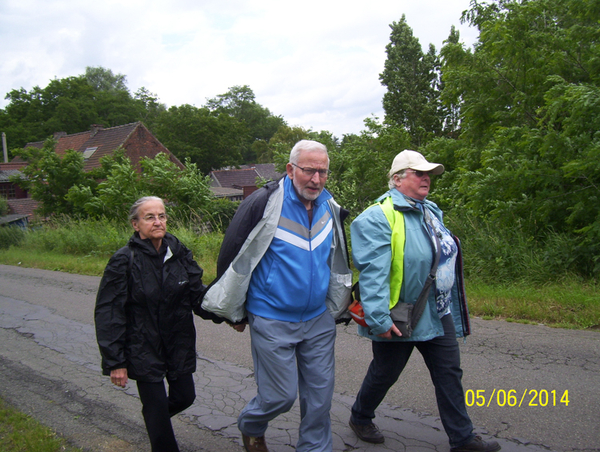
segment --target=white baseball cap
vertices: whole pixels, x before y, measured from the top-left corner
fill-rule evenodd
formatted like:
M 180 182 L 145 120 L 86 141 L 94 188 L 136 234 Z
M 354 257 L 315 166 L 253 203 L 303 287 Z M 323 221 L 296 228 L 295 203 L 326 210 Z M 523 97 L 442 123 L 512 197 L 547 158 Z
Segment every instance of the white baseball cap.
M 437 163 L 429 163 L 421 153 L 411 150 L 405 150 L 401 152 L 394 158 L 390 172 L 388 173 L 388 177 L 390 177 L 402 170 L 406 169 L 410 169 L 418 171 L 430 172 L 431 174 L 438 175 L 442 174 L 444 171 L 444 165 Z

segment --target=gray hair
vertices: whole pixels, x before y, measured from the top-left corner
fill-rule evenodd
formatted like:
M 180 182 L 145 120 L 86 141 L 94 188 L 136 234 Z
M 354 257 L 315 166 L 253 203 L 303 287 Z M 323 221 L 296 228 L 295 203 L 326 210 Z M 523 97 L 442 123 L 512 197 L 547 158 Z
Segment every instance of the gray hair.
M 164 207 L 164 202 L 161 198 L 154 196 L 148 196 L 140 198 L 134 202 L 130 209 L 129 216 L 128 218 L 130 222 L 138 219 L 138 213 L 141 206 L 145 203 L 149 201 L 160 201 Z
M 403 179 L 407 177 L 407 169 L 399 170 L 398 172 L 393 174 L 389 177 L 388 186 L 390 189 L 395 188 L 394 177 L 394 175 L 397 175 L 401 178 L 399 179 Z
M 316 141 L 308 140 L 301 140 L 295 144 L 290 153 L 289 159 L 289 163 L 296 164 L 298 163 L 301 151 L 313 151 L 320 152 L 324 153 L 327 157 L 329 162 L 328 152 L 326 146 Z

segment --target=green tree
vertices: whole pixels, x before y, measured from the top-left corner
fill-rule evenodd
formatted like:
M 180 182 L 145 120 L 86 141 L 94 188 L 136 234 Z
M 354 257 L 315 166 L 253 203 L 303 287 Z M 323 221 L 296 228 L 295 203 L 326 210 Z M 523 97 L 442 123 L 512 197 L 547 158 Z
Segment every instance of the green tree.
M 17 154 L 29 164 L 21 170 L 25 177 L 13 176 L 12 181 L 24 189 L 28 190 L 32 198 L 40 202 L 38 209 L 40 214 L 44 216 L 56 214 L 74 214 L 73 205 L 67 200 L 67 193 L 73 185 L 91 186 L 95 184 L 83 170 L 84 163 L 82 154 L 72 150 L 67 150 L 61 158 L 54 150 L 56 142 L 51 139 L 47 139 L 42 149 L 28 148 L 20 150 Z
M 157 102 L 153 103 L 151 98 L 145 90 L 141 89 L 139 98 L 133 98 L 125 84 L 125 76 L 121 74 L 114 75 L 109 69 L 88 67 L 84 75 L 51 80 L 45 88 L 35 86 L 29 92 L 23 88 L 11 90 L 6 96 L 9 102 L 5 109 L 0 110 L 0 127 L 7 135 L 11 148 L 22 148 L 29 142 L 45 140 L 56 132 L 78 133 L 89 130 L 91 124 L 99 124 L 109 127 L 120 125 L 154 117 L 155 111 L 159 107 Z
M 418 148 L 435 136 L 441 136 L 444 119 L 442 115 L 443 111 L 440 101 L 440 83 L 439 60 L 433 45 L 429 45 L 429 51 L 425 55 L 418 40 L 413 34 L 403 15 L 400 21 L 391 23 L 391 30 L 390 41 L 386 47 L 387 58 L 385 63 L 384 70 L 380 75 L 380 82 L 388 88 L 383 98 L 386 122 L 393 123 L 407 130 L 411 138 L 411 144 L 414 149 Z
M 158 196 L 164 199 L 169 215 L 176 221 L 186 221 L 203 216 L 212 200 L 212 194 L 209 187 L 209 179 L 201 174 L 196 165 L 187 161 L 183 170 L 169 160 L 166 154 L 161 153 L 152 159 L 144 157 L 141 161 L 142 173 L 136 172 L 131 162 L 121 151 L 101 159 L 103 168 L 95 176 L 102 174 L 104 178 L 96 188 L 86 185 L 74 185 L 69 190 L 67 198 L 74 206 L 74 210 L 84 212 L 87 216 L 125 219 L 133 202 L 143 196 Z
M 445 201 L 464 210 L 468 215 L 485 219 L 500 228 L 510 228 L 517 224 L 534 240 L 544 240 L 551 234 L 565 234 L 565 239 L 579 244 L 571 260 L 565 263 L 581 273 L 585 267 L 600 270 L 600 221 L 597 204 L 600 179 L 598 164 L 600 102 L 599 98 L 600 62 L 600 2 L 590 0 L 532 0 L 525 2 L 512 0 L 489 4 L 476 2 L 462 17 L 479 30 L 479 40 L 472 51 L 455 41 L 447 43 L 441 51 L 443 61 L 444 101 L 460 108 L 461 132 L 459 144 L 435 143 L 436 152 L 452 156 L 453 175 L 444 179 Z
M 215 115 L 220 115 L 224 114 L 235 118 L 240 124 L 244 131 L 242 138 L 243 142 L 241 150 L 244 163 L 255 163 L 259 156 L 255 153 L 264 147 L 253 146 L 257 141 L 268 142 L 281 126 L 286 125 L 282 117 L 273 115 L 269 110 L 256 102 L 254 93 L 248 85 L 231 87 L 227 93 L 221 94 L 212 99 L 207 100 L 206 107 Z
M 359 135 L 346 135 L 336 150 L 330 154 L 332 173 L 327 183 L 327 187 L 334 195 L 339 203 L 351 212 L 352 217 L 356 216 L 372 203 L 376 198 L 388 190 L 388 181 L 387 174 L 394 158 L 398 153 L 410 146 L 411 138 L 406 130 L 395 124 L 380 123 L 377 118 L 366 118 L 365 123 L 366 129 Z
M 183 105 L 178 107 L 174 106 L 159 114 L 153 131 L 156 137 L 172 152 L 181 160 L 189 159 L 192 163 L 196 164 L 202 173 L 207 174 L 212 170 L 231 165 L 237 165 L 242 162 L 241 151 L 243 147 L 244 126 L 234 118 L 225 114 L 215 115 L 206 108 L 200 108 L 190 105 Z
M 126 82 L 126 76 L 122 74 L 113 74 L 112 70 L 101 67 L 86 67 L 85 78 L 89 85 L 97 92 L 129 91 Z

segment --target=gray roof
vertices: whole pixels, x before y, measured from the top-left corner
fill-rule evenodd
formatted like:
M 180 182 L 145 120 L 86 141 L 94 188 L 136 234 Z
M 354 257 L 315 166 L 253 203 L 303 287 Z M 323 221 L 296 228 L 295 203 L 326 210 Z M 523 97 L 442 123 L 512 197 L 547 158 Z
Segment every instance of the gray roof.
M 0 170 L 0 182 L 8 182 L 10 181 L 10 177 L 14 175 L 19 175 L 23 173 L 19 170 L 13 169 L 9 169 L 11 170 Z

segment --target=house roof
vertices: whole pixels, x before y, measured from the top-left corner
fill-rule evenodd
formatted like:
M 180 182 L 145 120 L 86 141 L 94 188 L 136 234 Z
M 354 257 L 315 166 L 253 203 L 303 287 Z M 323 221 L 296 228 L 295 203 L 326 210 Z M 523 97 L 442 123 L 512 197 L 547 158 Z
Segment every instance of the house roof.
M 28 215 L 18 214 L 11 214 L 4 216 L 0 217 L 0 225 L 15 223 L 25 218 L 28 218 Z
M 249 168 L 247 169 L 219 170 L 211 172 L 211 176 L 217 187 L 230 188 L 238 188 L 246 186 L 255 186 L 258 174 L 254 168 Z
M 233 188 L 252 187 L 256 187 L 256 182 L 259 177 L 269 180 L 277 180 L 284 174 L 276 172 L 274 164 L 257 164 L 255 165 L 244 165 L 238 169 L 225 168 L 211 172 L 211 185 L 215 187 Z
M 219 198 L 223 198 L 228 197 L 226 198 L 237 197 L 243 197 L 244 193 L 241 189 L 230 188 L 216 187 L 209 187 L 215 197 Z
M 55 133 L 54 137 L 57 141 L 55 148 L 56 154 L 63 155 L 68 149 L 72 149 L 82 153 L 85 159 L 84 170 L 88 171 L 91 169 L 101 167 L 100 159 L 105 156 L 111 154 L 120 147 L 125 147 L 128 140 L 138 128 L 143 128 L 150 134 L 151 134 L 141 122 L 137 122 L 109 128 L 104 128 L 98 125 L 92 125 L 91 130 L 83 132 L 68 135 L 63 132 Z M 27 143 L 25 147 L 30 147 L 43 148 L 44 141 Z M 173 155 L 169 153 L 172 160 L 176 161 L 179 166 L 183 167 L 180 161 Z
M 16 169 L 11 169 L 5 170 L 0 167 L 0 182 L 10 182 L 10 177 L 14 175 L 18 175 L 23 173 L 20 170 Z
M 23 198 L 21 199 L 11 199 L 7 200 L 10 210 L 12 214 L 23 215 L 33 215 L 34 212 L 38 205 L 38 202 L 31 198 Z

